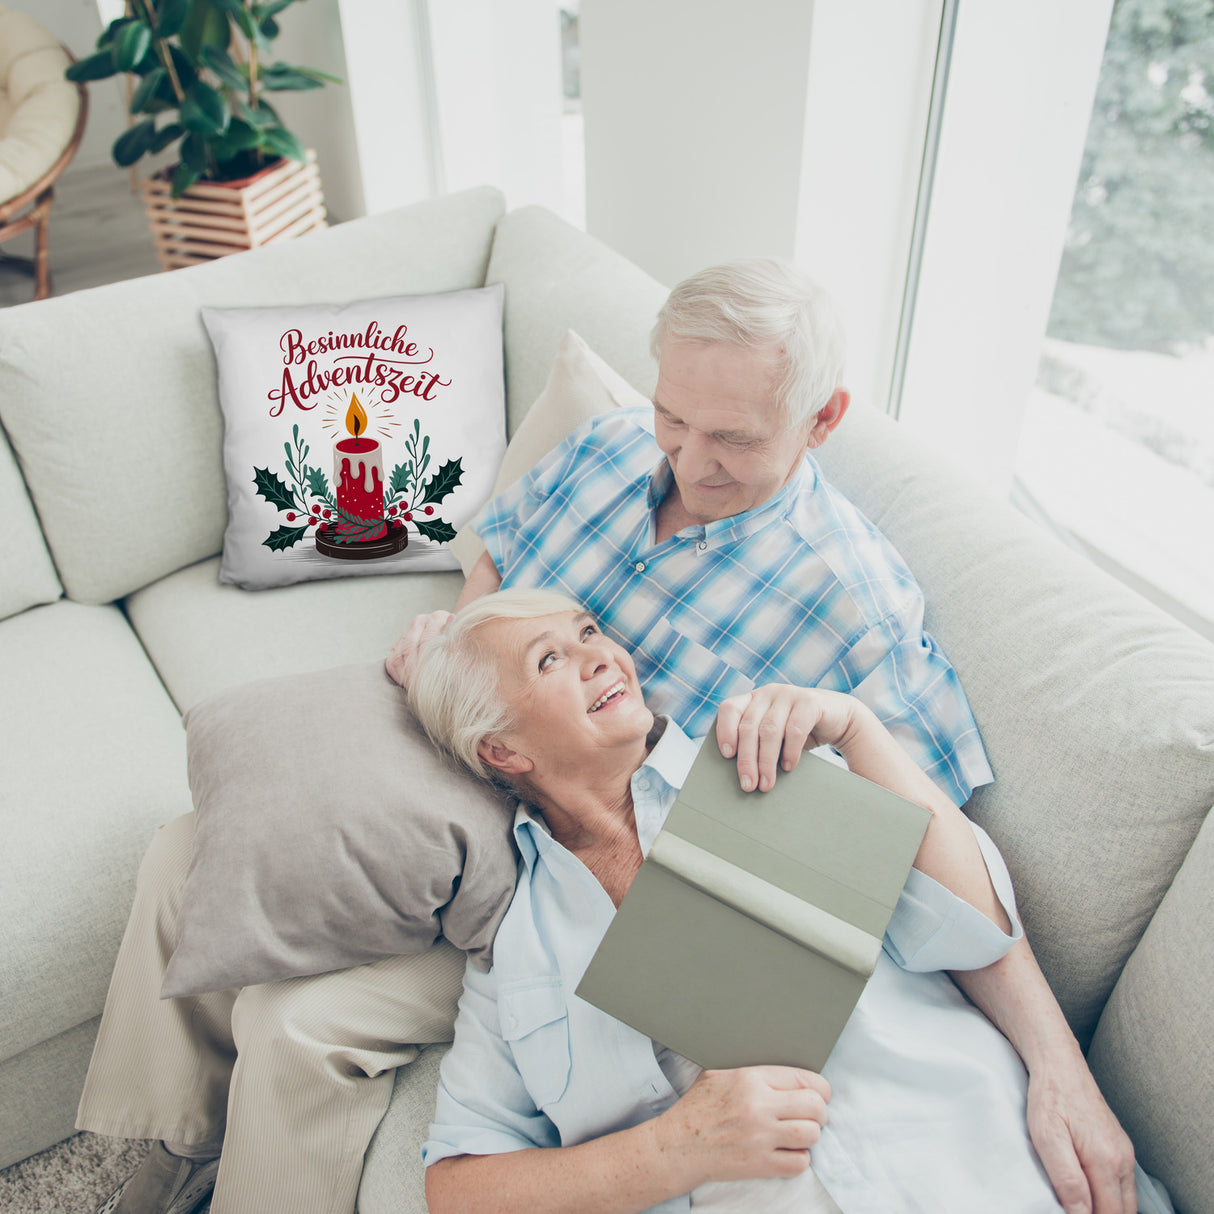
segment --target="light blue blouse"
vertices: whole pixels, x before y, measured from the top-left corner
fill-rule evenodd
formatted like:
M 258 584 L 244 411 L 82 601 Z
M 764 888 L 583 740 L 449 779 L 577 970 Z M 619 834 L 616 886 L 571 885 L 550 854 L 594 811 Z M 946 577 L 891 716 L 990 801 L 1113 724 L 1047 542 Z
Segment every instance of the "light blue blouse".
M 981 968 L 1000 958 L 1021 934 L 1008 872 L 991 839 L 974 827 L 993 885 L 1015 929 L 1011 936 L 935 881 L 914 869 L 894 912 L 878 967 L 823 1072 L 833 1086 L 828 1125 L 812 1154 L 813 1170 L 845 1214 L 924 1210 L 939 1214 L 987 1209 L 1032 1214 L 1060 1209 L 1028 1138 L 1025 1120 L 1026 1072 L 1015 1050 L 940 970 Z M 571 1145 L 638 1124 L 661 1113 L 677 1099 L 648 1038 L 575 996 L 574 991 L 615 911 L 610 898 L 584 864 L 553 839 L 541 821 L 520 808 L 514 828 L 521 855 L 516 895 L 496 937 L 494 967 L 487 975 L 468 965 L 453 1047 L 443 1062 L 437 1109 L 422 1158 L 427 1165 L 449 1156 Z M 660 829 L 699 748 L 671 722 L 631 782 L 638 833 L 645 853 Z M 686 1212 L 692 1203 L 685 1194 L 653 1209 Z

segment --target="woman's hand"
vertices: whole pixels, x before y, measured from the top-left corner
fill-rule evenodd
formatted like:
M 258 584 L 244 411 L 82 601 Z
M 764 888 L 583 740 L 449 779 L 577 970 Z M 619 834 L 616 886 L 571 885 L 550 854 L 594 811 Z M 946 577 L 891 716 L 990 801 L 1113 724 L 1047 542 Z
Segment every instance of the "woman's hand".
M 419 648 L 435 636 L 442 632 L 453 617 L 451 611 L 440 610 L 417 616 L 394 645 L 385 661 L 387 672 L 398 684 L 407 689 L 412 677 Z
M 684 1170 L 689 1189 L 702 1182 L 792 1176 L 803 1173 L 809 1165 L 809 1151 L 820 1139 L 831 1093 L 829 1083 L 815 1072 L 784 1066 L 759 1066 L 703 1072 L 682 1098 L 657 1118 L 654 1127 L 659 1148 L 669 1162 Z
M 803 751 L 820 745 L 845 745 L 851 732 L 856 728 L 858 715 L 868 711 L 853 697 L 837 692 L 778 684 L 770 684 L 724 701 L 718 713 L 716 732 L 721 753 L 728 758 L 736 755 L 739 778 L 743 791 L 769 791 L 774 785 L 778 766 L 787 772 L 795 768 Z

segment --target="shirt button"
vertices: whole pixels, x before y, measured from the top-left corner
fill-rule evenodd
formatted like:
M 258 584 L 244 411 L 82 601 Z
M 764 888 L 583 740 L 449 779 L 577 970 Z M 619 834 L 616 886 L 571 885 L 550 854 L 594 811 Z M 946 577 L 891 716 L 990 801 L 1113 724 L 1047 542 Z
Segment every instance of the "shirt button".
M 697 546 L 699 551 L 705 551 L 708 546 L 706 541 L 700 541 Z
M 635 571 L 639 573 L 643 573 L 646 568 L 646 564 L 642 561 L 637 561 L 634 567 Z

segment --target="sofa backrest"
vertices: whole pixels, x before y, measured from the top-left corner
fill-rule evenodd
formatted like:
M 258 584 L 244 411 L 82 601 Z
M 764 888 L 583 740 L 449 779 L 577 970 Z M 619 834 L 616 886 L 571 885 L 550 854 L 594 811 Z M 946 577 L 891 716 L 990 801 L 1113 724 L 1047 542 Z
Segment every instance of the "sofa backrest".
M 460 289 L 483 285 L 495 223 L 505 208 L 500 192 L 484 188 L 442 198 L 208 264 L 0 311 L 0 417 L 16 451 L 67 596 L 88 603 L 105 603 L 219 551 L 227 513 L 214 357 L 198 313 L 201 306 L 254 306 L 331 302 Z
M 37 516 L 6 435 L 0 429 L 0 516 L 3 520 L 3 540 L 0 544 L 3 574 L 0 578 L 0 620 L 32 607 L 54 601 L 62 596 L 62 589 L 40 529 Z

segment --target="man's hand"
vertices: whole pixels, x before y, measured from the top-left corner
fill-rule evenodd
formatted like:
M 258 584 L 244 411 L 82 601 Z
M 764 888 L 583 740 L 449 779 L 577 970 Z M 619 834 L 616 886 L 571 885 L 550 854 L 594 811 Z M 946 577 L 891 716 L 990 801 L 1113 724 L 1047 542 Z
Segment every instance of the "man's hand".
M 390 676 L 404 688 L 408 688 L 413 672 L 419 647 L 443 631 L 452 617 L 452 613 L 443 609 L 434 612 L 417 616 L 394 645 L 385 661 L 386 668 Z
M 1104 1099 L 1081 1057 L 1078 1065 L 1044 1068 L 1030 1075 L 1028 1098 L 1028 1123 L 1030 1135 L 1056 1193 L 1067 1214 L 1136 1214 L 1137 1207 L 1133 1146 Z
M 770 684 L 724 701 L 718 713 L 716 732 L 721 753 L 728 759 L 736 754 L 740 784 L 744 791 L 769 791 L 774 785 L 778 767 L 788 772 L 797 766 L 803 749 L 840 743 L 854 726 L 860 706 L 852 697 L 836 692 L 803 688 L 782 684 Z

